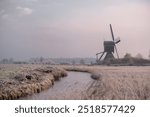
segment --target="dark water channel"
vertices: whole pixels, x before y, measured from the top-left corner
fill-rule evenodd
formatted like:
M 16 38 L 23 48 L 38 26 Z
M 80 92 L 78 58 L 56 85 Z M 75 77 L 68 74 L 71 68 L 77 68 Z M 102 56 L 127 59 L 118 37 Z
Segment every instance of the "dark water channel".
M 79 72 L 68 72 L 68 76 L 64 78 L 63 77 L 60 81 L 56 81 L 52 87 L 51 87 L 47 90 L 43 91 L 39 93 L 36 93 L 32 95 L 22 98 L 20 99 L 29 100 L 40 100 L 57 99 L 82 99 L 82 96 L 85 91 L 90 84 L 91 84 L 93 80 L 90 78 L 90 74 L 89 73 Z

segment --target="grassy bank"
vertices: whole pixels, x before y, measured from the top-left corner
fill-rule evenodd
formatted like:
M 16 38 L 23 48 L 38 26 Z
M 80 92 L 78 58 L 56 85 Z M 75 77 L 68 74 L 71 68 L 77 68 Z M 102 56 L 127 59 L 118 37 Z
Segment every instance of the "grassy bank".
M 130 99 L 141 100 L 150 99 L 150 67 L 141 67 L 129 66 L 115 67 L 109 66 L 111 67 L 103 66 L 64 66 L 64 70 L 65 69 L 69 71 L 78 71 L 91 73 L 91 77 L 94 79 L 92 84 L 88 87 L 87 88 L 85 93 L 84 94 L 83 99 L 103 99 L 108 100 L 106 99 L 122 100 L 127 99 L 132 100 Z
M 13 65 L 8 66 L 6 65 L 1 65 L 0 73 L 2 74 L 0 80 L 0 99 L 17 99 L 20 97 L 22 97 L 33 94 L 34 93 L 38 93 L 42 91 L 43 90 L 47 89 L 53 85 L 55 80 L 59 80 L 62 77 L 66 76 L 68 74 L 63 69 L 55 67 L 44 66 L 34 65 L 23 65 L 19 66 Z

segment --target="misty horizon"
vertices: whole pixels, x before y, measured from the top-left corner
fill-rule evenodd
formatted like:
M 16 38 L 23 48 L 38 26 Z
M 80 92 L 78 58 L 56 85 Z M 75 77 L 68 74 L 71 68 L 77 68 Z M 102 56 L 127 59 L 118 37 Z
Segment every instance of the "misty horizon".
M 112 40 L 111 33 L 110 34 L 109 24 L 112 24 L 113 29 L 115 38 L 120 37 L 121 41 L 117 46 L 118 51 L 121 58 L 127 53 L 129 53 L 133 56 L 136 56 L 139 52 L 144 58 L 148 58 L 150 51 L 150 22 L 150 1 L 146 0 L 136 0 L 130 1 L 126 0 L 122 1 L 118 0 L 109 0 L 109 2 L 104 0 L 98 1 L 100 0 L 75 0 L 67 0 L 63 1 L 57 0 L 54 1 L 52 0 L 1 0 L 0 2 L 0 60 L 4 58 L 13 58 L 16 60 L 27 60 L 31 58 L 41 57 L 48 58 L 96 58 L 96 53 L 104 51 L 103 41 L 108 40 Z

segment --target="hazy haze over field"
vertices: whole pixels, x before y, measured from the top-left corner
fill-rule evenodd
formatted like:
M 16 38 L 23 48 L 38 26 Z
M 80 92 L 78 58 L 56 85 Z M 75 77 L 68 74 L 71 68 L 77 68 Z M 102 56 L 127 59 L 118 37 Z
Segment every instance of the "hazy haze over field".
M 122 42 L 117 45 L 119 53 L 121 57 L 127 52 L 132 54 L 134 57 L 137 53 L 141 53 L 145 58 L 148 58 L 150 47 L 150 0 L 0 0 L 0 59 L 4 58 L 25 59 L 32 57 L 41 57 L 39 56 L 48 57 L 95 57 L 95 54 L 100 51 L 103 51 L 103 40 L 111 40 L 109 25 L 111 23 L 113 27 L 115 37 L 120 37 Z

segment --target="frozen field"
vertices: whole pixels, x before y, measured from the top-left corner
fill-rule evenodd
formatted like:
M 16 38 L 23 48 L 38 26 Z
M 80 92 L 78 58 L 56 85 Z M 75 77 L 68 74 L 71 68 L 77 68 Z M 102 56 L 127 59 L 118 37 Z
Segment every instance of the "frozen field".
M 71 92 L 71 94 L 64 92 L 67 98 L 67 99 L 71 99 L 66 95 L 76 95 L 76 97 L 80 97 L 79 99 L 91 99 L 140 99 L 144 100 L 146 99 L 150 99 L 150 67 L 148 66 L 123 66 L 119 67 L 119 66 L 115 67 L 109 66 L 67 66 L 59 65 L 55 66 L 39 65 L 0 65 L 0 94 L 3 95 L 5 90 L 3 89 L 9 89 L 10 87 L 9 93 L 20 91 L 20 89 L 12 88 L 12 87 L 17 85 L 11 85 L 16 82 L 21 87 L 20 83 L 21 84 L 27 84 L 25 83 L 32 84 L 32 85 L 38 83 L 38 87 L 42 80 L 41 79 L 47 79 L 47 78 L 52 80 L 54 76 L 59 76 L 60 78 L 60 75 L 56 75 L 57 73 L 61 74 L 62 73 L 57 71 L 63 71 L 64 73 L 63 69 L 69 71 L 89 72 L 92 76 L 96 77 L 96 80 L 92 80 L 89 85 L 89 82 L 88 84 L 88 88 L 85 84 L 85 87 L 79 85 L 78 88 L 82 93 Z M 39 78 L 40 80 L 35 80 L 35 79 L 19 81 L 15 80 L 11 80 L 18 74 L 25 74 L 29 73 L 33 75 L 33 71 Z M 34 70 L 36 69 L 40 69 L 45 70 L 45 68 L 56 68 L 58 69 L 54 69 L 52 73 L 50 71 L 49 76 L 51 77 L 47 77 L 48 74 L 42 73 L 42 75 L 38 72 Z M 64 88 L 65 90 L 61 90 L 63 91 L 67 90 L 65 88 L 65 84 L 63 88 L 63 84 L 64 83 L 60 83 L 61 86 L 57 83 L 56 87 L 62 87 L 60 88 L 63 89 Z M 39 89 L 35 91 L 35 92 L 31 90 L 29 94 L 27 91 L 26 89 L 26 95 L 38 92 Z M 67 82 L 67 79 L 62 79 L 59 82 Z M 56 91 L 57 95 L 59 95 L 59 91 L 63 94 L 63 92 L 57 90 Z M 75 86 L 72 86 L 68 84 L 70 89 L 71 88 L 75 88 Z M 79 78 L 78 83 L 80 79 L 82 83 L 82 78 Z M 6 86 L 4 86 L 3 81 L 6 81 L 4 82 Z M 48 86 L 47 86 L 46 88 L 52 88 Z M 34 88 L 39 88 L 35 86 L 34 86 Z M 56 98 L 48 98 L 50 99 L 54 99 Z M 19 93 L 20 96 L 24 96 L 22 95 Z M 44 76 L 46 77 L 42 78 L 40 78 Z M 51 85 L 51 82 L 48 83 Z M 58 99 L 63 99 L 64 98 L 60 98 Z M 9 80 L 12 82 L 8 82 Z M 46 84 L 48 85 L 47 81 Z M 6 83 L 7 80 L 8 83 Z M 77 99 L 79 98 L 74 98 Z

